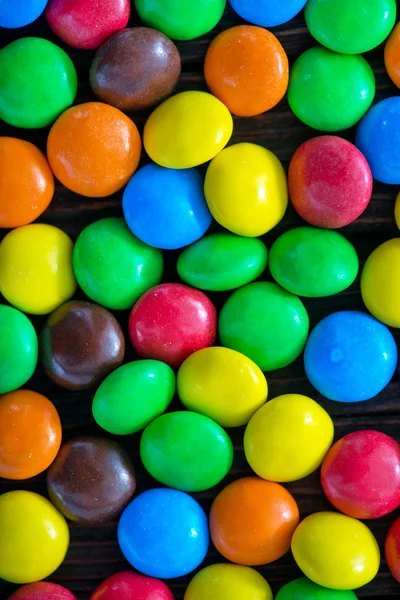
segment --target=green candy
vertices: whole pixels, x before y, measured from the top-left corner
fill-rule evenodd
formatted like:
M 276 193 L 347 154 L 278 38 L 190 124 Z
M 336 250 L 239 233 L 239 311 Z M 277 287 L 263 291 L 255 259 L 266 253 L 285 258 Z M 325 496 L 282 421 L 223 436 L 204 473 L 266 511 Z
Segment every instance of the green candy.
M 162 32 L 167 36 L 176 40 L 189 40 L 194 39 L 207 33 L 217 25 L 223 14 L 226 4 L 226 0 L 135 0 L 135 6 L 140 17 L 147 25 Z
M 296 61 L 292 67 L 288 91 L 288 99 L 290 107 L 297 117 L 307 125 L 322 131 L 337 131 L 351 127 L 359 121 L 371 106 L 375 93 L 375 81 L 373 71 L 365 59 L 360 56 L 338 54 L 322 47 L 314 47 L 303 53 Z
M 309 329 L 309 319 L 306 309 L 298 297 L 285 290 L 274 283 L 264 282 L 256 282 L 248 285 L 234 292 L 222 308 L 219 319 L 219 334 L 222 344 L 227 347 L 240 352 L 252 360 L 264 371 L 269 371 L 289 365 L 301 354 L 307 338 Z
M 283 586 L 276 596 L 274 600 L 357 600 L 357 597 L 352 590 L 336 590 L 323 587 L 313 582 L 305 577 L 301 577 Z
M 161 251 L 148 245 L 140 240 L 131 232 L 122 218 L 105 218 L 90 225 L 83 230 L 76 241 L 73 254 L 73 267 L 76 279 L 87 296 L 97 303 L 108 308 L 117 310 L 130 309 L 139 297 L 149 289 L 160 283 L 163 270 L 163 257 Z
M 358 54 L 369 51 L 383 42 L 389 35 L 395 23 L 396 17 L 396 0 L 308 0 L 305 9 L 305 17 L 308 28 L 312 36 L 323 45 L 334 51 L 347 54 Z
M 323 297 L 339 293 L 351 285 L 357 276 L 359 265 L 357 253 L 351 243 L 344 237 L 335 231 L 310 227 L 300 227 L 286 232 L 277 239 L 271 248 L 270 253 L 269 265 L 271 273 L 276 282 L 288 291 L 301 296 L 310 297 Z
M 26 383 L 34 373 L 37 364 L 38 356 L 38 340 L 37 335 L 33 326 L 29 319 L 23 313 L 16 309 L 5 305 L 0 305 L 0 394 L 6 393 L 14 390 Z
M 19 39 L 9 44 L 0 51 L 0 118 L 12 125 L 23 128 L 41 128 L 50 124 L 66 109 L 73 103 L 77 89 L 77 77 L 74 65 L 67 54 L 60 48 L 50 41 L 39 38 L 30 37 Z
M 182 412 L 167 413 L 152 422 L 143 433 L 140 445 L 140 453 L 143 464 L 152 477 L 165 485 L 188 492 L 197 492 L 206 490 L 218 484 L 227 474 L 231 468 L 233 457 L 233 448 L 231 440 L 225 431 L 216 423 L 206 416 L 192 412 Z
M 267 265 L 267 250 L 262 241 L 256 238 L 246 238 L 228 233 L 217 233 L 206 237 L 198 241 L 184 250 L 178 259 L 177 268 L 179 275 L 186 283 L 197 288 L 212 291 L 223 291 L 238 288 L 252 281 L 261 275 Z
M 94 418 L 100 427 L 113 434 L 120 435 L 126 435 L 134 433 L 142 429 L 167 409 L 173 397 L 175 390 L 175 375 L 172 369 L 164 363 L 156 360 L 138 360 L 119 367 L 105 379 L 99 387 L 94 397 L 92 408 Z

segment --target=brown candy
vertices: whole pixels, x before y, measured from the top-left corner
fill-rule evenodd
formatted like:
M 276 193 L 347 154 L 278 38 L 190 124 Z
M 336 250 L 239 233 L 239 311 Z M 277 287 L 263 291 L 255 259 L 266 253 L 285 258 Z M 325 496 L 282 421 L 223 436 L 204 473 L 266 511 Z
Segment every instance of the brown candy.
M 181 61 L 179 52 L 173 42 L 159 31 L 143 27 L 136 27 L 123 30 L 114 34 L 100 47 L 95 56 L 90 69 L 90 83 L 93 91 L 99 99 L 124 111 L 141 110 L 154 106 L 171 94 L 178 80 L 181 69 Z

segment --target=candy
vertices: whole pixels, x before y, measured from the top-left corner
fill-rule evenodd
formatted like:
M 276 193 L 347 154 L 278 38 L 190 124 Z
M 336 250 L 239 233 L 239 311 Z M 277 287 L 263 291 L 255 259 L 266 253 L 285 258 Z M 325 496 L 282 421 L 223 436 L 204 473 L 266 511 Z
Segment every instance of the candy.
M 270 587 L 265 579 L 255 570 L 244 566 L 229 564 L 215 564 L 207 567 L 198 572 L 191 581 L 188 586 L 185 593 L 184 600 L 213 600 L 214 598 L 220 600 L 231 600 L 236 597 L 242 600 L 274 600 Z
M 157 248 L 170 249 L 177 249 L 192 243 L 202 237 L 211 224 L 212 218 L 205 201 L 203 187 L 203 178 L 197 170 L 193 169 L 176 170 L 164 168 L 155 164 L 148 164 L 140 169 L 132 178 L 125 189 L 123 197 L 123 205 L 124 215 L 129 228 L 140 240 Z
M 348 434 L 335 443 L 326 456 L 323 462 L 321 472 L 321 482 L 325 493 L 328 499 L 335 508 L 352 517 L 363 519 L 379 518 L 395 510 L 400 503 L 400 446 L 394 439 L 377 431 L 363 430 Z
M 285 0 L 285 3 L 280 0 L 229 0 L 232 7 L 243 19 L 250 22 L 263 27 L 273 27 L 287 22 L 294 18 L 303 8 L 307 0 Z
M 148 2 L 148 0 L 134 0 L 134 3 L 140 17 L 146 24 L 174 39 L 181 40 L 188 40 L 196 38 L 205 34 L 215 27 L 221 18 L 225 8 L 226 0 L 157 0 L 154 2 Z
M 90 83 L 93 91 L 99 99 L 124 111 L 141 110 L 153 107 L 171 94 L 178 81 L 181 70 L 181 59 L 177 48 L 169 39 L 160 32 L 152 29 L 141 27 L 123 29 L 107 40 L 96 53 L 90 69 Z
M 118 528 L 118 539 L 120 547 L 126 559 L 131 563 L 133 567 L 146 575 L 168 579 L 182 576 L 194 570 L 203 560 L 208 552 L 209 538 L 207 518 L 202 508 L 192 497 L 181 491 L 165 488 L 156 488 L 145 492 L 140 495 L 128 505 L 121 517 Z
M 40 353 L 41 361 L 48 376 L 57 384 L 68 389 L 79 390 L 95 387 L 113 370 L 120 366 L 124 358 L 125 342 L 121 328 L 114 316 L 107 310 L 97 305 L 83 301 L 71 301 L 57 309 L 48 319 L 40 337 Z
M 304 143 L 296 150 L 290 162 L 288 180 L 290 198 L 295 209 L 303 219 L 314 225 L 329 228 L 343 227 L 357 218 L 366 208 L 370 200 L 372 192 L 372 174 L 366 159 L 356 147 L 348 141 L 336 136 L 319 136 Z
M 24 314 L 13 308 L 0 303 L 0 394 L 9 392 L 19 387 L 27 382 L 33 374 L 37 365 L 38 353 L 38 339 L 34 328 L 30 321 Z
M 44 396 L 35 392 L 26 390 L 19 390 L 0 396 L 0 477 L 15 480 L 27 479 L 33 477 L 47 469 L 56 457 L 61 443 L 61 424 L 59 416 L 53 403 Z
M 189 492 L 199 492 L 210 488 L 218 484 L 227 474 L 232 466 L 233 454 L 233 448 L 231 440 L 224 430 L 216 423 L 207 417 L 193 412 L 182 411 L 169 413 L 161 416 L 148 425 L 143 433 L 140 444 L 140 455 L 143 464 L 152 477 L 165 485 Z
M 79 437 L 71 440 L 62 446 L 60 452 L 48 471 L 47 476 L 47 483 L 49 495 L 53 503 L 63 515 L 73 521 L 83 523 L 99 523 L 110 520 L 119 514 L 133 496 L 136 488 L 135 473 L 130 459 L 126 451 L 116 442 L 104 438 L 92 437 Z
M 362 0 L 354 0 L 350 3 L 346 0 L 311 0 L 306 4 L 305 13 L 305 18 L 307 26 L 311 34 L 319 43 L 336 52 L 347 54 L 360 54 L 368 51 L 380 45 L 388 36 L 396 21 L 396 0 L 370 0 L 366 3 Z
M 36 582 L 24 586 L 20 588 L 9 597 L 8 600 L 77 600 L 75 596 L 64 587 L 54 583 L 46 582 Z
M 275 600 L 357 600 L 356 594 L 349 590 L 335 590 L 320 586 L 305 577 L 301 577 L 288 583 L 281 588 L 276 596 Z
M 357 253 L 349 241 L 337 232 L 309 227 L 300 227 L 286 232 L 277 239 L 271 248 L 269 266 L 272 275 L 277 283 L 292 293 L 307 297 L 323 297 L 339 293 L 350 286 L 354 281 L 358 272 L 359 263 Z
M 374 578 L 378 571 L 380 562 L 380 554 L 378 545 L 373 535 L 366 525 L 356 519 L 337 513 L 325 511 L 313 514 L 305 518 L 296 529 L 292 541 L 292 550 L 295 561 L 304 574 L 316 583 L 322 586 L 342 590 L 355 589 L 366 584 Z
M 51 42 L 40 38 L 29 37 L 17 39 L 0 50 L 0 118 L 11 125 L 26 128 L 41 128 L 50 124 L 67 108 L 73 103 L 77 89 L 77 76 L 73 63 L 63 50 Z M 23 13 L 18 6 L 19 15 Z
M 187 283 L 197 288 L 212 291 L 225 291 L 240 287 L 259 277 L 265 269 L 267 264 L 267 249 L 261 240 L 254 238 L 244 238 L 228 233 L 216 233 L 203 238 L 184 250 L 179 257 L 177 264 L 177 269 L 180 277 Z
M 92 408 L 94 417 L 99 426 L 112 434 L 125 435 L 134 433 L 142 429 L 167 409 L 173 397 L 175 390 L 175 374 L 169 366 L 162 362 L 154 360 L 139 360 L 124 365 L 109 375 L 100 386 L 94 396 Z
M 130 14 L 130 0 L 101 0 L 101 10 L 97 0 L 49 0 L 46 12 L 47 21 L 54 32 L 61 40 L 73 47 L 83 49 L 95 49 L 114 33 L 126 27 Z
M 357 123 L 371 106 L 375 93 L 375 81 L 373 72 L 367 61 L 362 56 L 338 54 L 322 47 L 315 47 L 306 51 L 297 59 L 292 68 L 288 92 L 288 99 L 290 107 L 297 117 L 307 125 L 316 129 L 324 131 L 337 131 L 351 127 Z
M 400 517 L 393 523 L 387 535 L 385 543 L 385 558 L 389 569 L 391 573 L 396 580 L 400 582 Z
M 341 402 L 358 402 L 370 399 L 384 389 L 391 379 L 395 371 L 397 363 L 397 346 L 391 333 L 384 325 L 365 313 L 354 311 L 340 311 L 330 315 L 318 323 L 309 336 L 304 353 L 304 365 L 307 376 L 311 383 L 318 391 L 329 399 Z
M 48 160 L 55 175 L 66 187 L 79 194 L 90 197 L 102 197 L 111 195 L 123 187 L 128 181 L 137 168 L 141 152 L 141 140 L 136 125 L 118 109 L 99 102 L 89 102 L 74 107 L 63 113 L 51 128 L 47 143 Z
M 44 224 L 31 224 L 11 231 L 5 236 L 0 245 L 0 290 L 3 296 L 12 304 L 23 311 L 34 314 L 46 314 L 52 311 L 65 302 L 73 295 L 76 289 L 76 283 L 72 268 L 72 256 L 73 244 L 68 235 L 61 230 L 53 226 Z
M 48 577 L 58 568 L 64 559 L 69 545 L 69 532 L 67 524 L 64 518 L 47 499 L 33 492 L 18 490 L 2 494 L 0 498 L 0 577 L 10 582 L 20 584 L 33 582 Z
M 143 138 L 146 151 L 152 160 L 162 166 L 177 169 L 183 169 L 198 166 L 214 158 L 227 144 L 232 134 L 233 128 L 233 123 L 231 115 L 225 105 L 212 95 L 201 91 L 188 91 L 177 94 L 165 101 L 152 112 L 145 125 Z M 199 9 L 197 0 L 196 5 L 197 16 L 194 22 L 198 22 Z M 187 2 L 184 10 L 187 14 Z
M 272 33 L 262 28 L 248 25 L 241 25 L 226 30 L 219 34 L 212 42 L 207 51 L 204 66 L 204 73 L 207 85 L 211 92 L 223 102 L 233 114 L 240 116 L 251 116 L 258 115 L 272 108 L 282 99 L 286 92 L 289 78 L 289 68 L 287 55 L 279 41 Z
M 226 302 L 220 312 L 218 328 L 220 338 L 223 345 L 242 353 L 250 358 L 264 371 L 269 371 L 286 366 L 295 360 L 302 352 L 308 335 L 309 325 L 309 318 L 306 310 L 299 298 L 275 284 L 268 282 L 257 282 L 248 285 L 234 292 Z
M 218 551 L 230 561 L 245 565 L 258 565 L 267 564 L 279 558 L 289 551 L 291 539 L 299 521 L 299 513 L 297 505 L 294 499 L 286 489 L 277 483 L 266 481 L 256 477 L 247 477 L 235 481 L 223 489 L 215 499 L 212 505 L 210 515 L 210 531 L 212 540 Z
M 20 0 L 17 5 L 13 0 L 3 0 L 0 9 L 0 27 L 11 29 L 23 27 L 33 22 L 41 15 L 45 8 L 48 0 Z
M 400 88 L 400 27 L 398 23 L 394 28 L 387 41 L 385 46 L 384 55 L 385 66 L 388 74 L 391 79 L 396 86 Z
M 186 359 L 179 369 L 177 383 L 179 397 L 187 409 L 206 415 L 223 427 L 233 427 L 245 425 L 251 417 L 266 401 L 268 392 L 267 382 L 263 374 L 256 364 L 240 353 L 227 348 L 217 347 L 211 347 L 196 352 Z
M 400 229 L 400 193 L 398 194 L 397 195 L 395 205 L 395 219 L 397 227 Z
M 156 579 L 150 578 L 132 571 L 124 571 L 115 574 L 105 580 L 95 591 L 91 596 L 89 600 L 131 600 L 135 597 L 135 600 L 174 600 L 172 594 L 167 586 L 161 581 Z
M 133 307 L 129 320 L 129 335 L 133 346 L 139 356 L 163 361 L 173 367 L 177 367 L 192 353 L 203 348 L 213 345 L 216 336 L 217 318 L 216 309 L 206 295 L 199 291 L 182 284 L 166 283 L 155 287 L 144 294 Z
M 319 467 L 333 441 L 334 429 L 332 421 L 328 413 L 312 399 L 299 394 L 285 394 L 271 400 L 257 411 L 251 419 L 245 431 L 244 440 L 244 448 L 247 461 L 256 474 L 265 479 L 280 482 L 294 481 L 307 476 Z

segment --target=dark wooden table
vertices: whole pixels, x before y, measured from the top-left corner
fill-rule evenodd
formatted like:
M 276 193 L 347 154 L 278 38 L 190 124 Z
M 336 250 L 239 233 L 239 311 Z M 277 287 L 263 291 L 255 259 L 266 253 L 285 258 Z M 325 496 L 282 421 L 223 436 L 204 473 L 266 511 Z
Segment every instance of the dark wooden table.
M 369 401 L 356 404 L 344 404 L 328 401 L 317 393 L 306 379 L 301 358 L 288 367 L 268 374 L 270 397 L 289 392 L 309 395 L 321 403 L 335 420 L 336 439 L 354 430 L 373 427 L 400 440 L 400 386 L 398 374 L 380 395 Z M 89 527 L 71 523 L 71 544 L 65 562 L 50 579 L 68 587 L 81 600 L 88 600 L 91 593 L 106 577 L 128 567 L 118 547 L 115 522 Z M 254 118 L 236 118 L 232 143 L 245 141 L 258 143 L 276 153 L 286 167 L 293 153 L 302 142 L 319 134 L 303 124 L 291 113 L 285 98 L 276 108 L 265 114 Z M 362 265 L 371 251 L 381 243 L 398 235 L 393 215 L 397 187 L 375 183 L 371 202 L 365 214 L 341 231 L 356 247 Z M 104 217 L 122 215 L 121 192 L 105 199 L 82 198 L 58 184 L 53 202 L 40 221 L 60 227 L 75 239 L 87 224 Z M 59 388 L 48 379 L 40 367 L 26 387 L 47 395 L 55 403 L 62 420 L 64 440 L 83 434 L 105 435 L 95 424 L 91 412 L 92 392 L 70 392 Z M 178 44 L 184 67 L 177 91 L 205 88 L 203 75 L 203 60 L 210 41 L 218 32 L 241 22 L 238 16 L 228 7 L 220 24 L 209 34 L 199 39 Z M 63 45 L 51 32 L 43 16 L 36 23 L 19 30 L 0 30 L 0 47 L 19 37 L 36 36 L 47 38 L 62 46 L 71 57 L 78 71 L 79 86 L 76 104 L 94 99 L 88 83 L 88 72 L 94 52 L 76 50 Z M 334 297 L 304 301 L 309 313 L 312 326 L 325 316 L 339 309 L 363 309 L 358 278 L 351 288 Z M 302 518 L 314 512 L 330 508 L 319 483 L 319 472 L 287 486 L 298 502 Z M 291 22 L 273 30 L 285 48 L 291 64 L 301 53 L 314 44 L 301 14 Z M 252 474 L 243 454 L 243 428 L 229 430 L 235 447 L 234 465 L 228 477 L 215 489 L 194 495 L 207 512 L 217 492 L 234 479 Z M 400 584 L 393 579 L 383 559 L 381 569 L 375 580 L 357 592 L 357 596 L 367 598 L 400 598 Z M 278 561 L 259 569 L 276 592 L 282 584 L 299 576 L 300 572 L 290 553 Z M 399 94 L 384 70 L 383 46 L 365 55 L 374 70 L 377 86 L 376 100 Z M 139 493 L 157 485 L 141 465 L 138 451 L 140 435 L 117 438 L 130 452 L 137 469 Z M 10 135 L 31 141 L 45 151 L 48 130 L 20 130 L 0 123 L 0 135 Z M 25 489 L 46 494 L 45 475 L 18 483 L 0 479 L 0 493 L 15 489 Z M 303 223 L 290 206 L 284 220 L 264 238 L 268 246 L 283 232 Z M 384 518 L 368 522 L 382 548 L 389 526 L 400 514 L 398 510 Z M 175 266 L 177 253 L 167 251 L 164 281 L 179 281 Z M 182 599 L 190 576 L 169 582 L 176 599 Z M 4 600 L 15 587 L 0 581 L 0 600 Z M 211 547 L 204 565 L 223 560 L 215 549 Z M 209 295 L 220 308 L 228 294 Z M 128 312 L 119 312 L 117 315 L 126 333 Z M 147 115 L 131 115 L 141 130 Z M 339 134 L 353 142 L 354 129 Z M 131 27 L 140 23 L 137 14 L 133 13 L 130 22 Z M 34 318 L 35 325 L 39 331 L 44 319 Z M 133 351 L 127 350 L 126 362 L 135 358 Z M 395 330 L 396 341 L 400 342 L 400 332 Z M 261 279 L 271 279 L 267 271 Z M 179 401 L 175 400 L 174 409 L 179 408 Z

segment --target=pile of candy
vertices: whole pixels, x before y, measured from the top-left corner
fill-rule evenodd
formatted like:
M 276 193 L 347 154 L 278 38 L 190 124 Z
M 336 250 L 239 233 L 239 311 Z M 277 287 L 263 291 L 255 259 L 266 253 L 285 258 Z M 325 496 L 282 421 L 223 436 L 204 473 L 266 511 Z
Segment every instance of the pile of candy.
M 226 0 L 134 0 L 135 9 L 145 26 L 128 27 L 130 0 L 0 0 L 0 28 L 20 28 L 42 16 L 62 43 L 81 50 L 97 49 L 90 68 L 90 86 L 98 100 L 72 106 L 77 93 L 77 73 L 69 54 L 48 39 L 21 36 L 0 50 L 0 119 L 17 129 L 49 128 L 46 157 L 33 143 L 12 137 L 0 137 L 0 227 L 7 228 L 0 249 L 0 477 L 18 481 L 18 489 L 0 495 L 0 578 L 21 585 L 8 600 L 77 600 L 65 587 L 45 581 L 63 562 L 69 547 L 68 521 L 90 525 L 117 519 L 120 551 L 135 570 L 116 573 L 92 593 L 91 600 L 174 600 L 164 581 L 196 572 L 185 591 L 184 600 L 272 600 L 271 587 L 255 567 L 272 563 L 290 550 L 303 575 L 280 589 L 275 600 L 355 600 L 354 590 L 373 580 L 380 567 L 380 550 L 373 534 L 361 520 L 381 518 L 400 506 L 400 446 L 392 437 L 375 430 L 354 431 L 335 442 L 332 418 L 315 400 L 294 392 L 268 400 L 268 372 L 290 365 L 303 354 L 305 374 L 317 392 L 335 402 L 353 403 L 372 399 L 388 385 L 397 369 L 398 351 L 389 327 L 400 328 L 400 237 L 385 242 L 372 252 L 361 271 L 361 293 L 367 312 L 344 310 L 330 314 L 309 331 L 309 316 L 301 298 L 320 298 L 343 292 L 357 280 L 359 260 L 354 246 L 336 230 L 356 220 L 368 208 L 374 180 L 400 186 L 400 96 L 387 98 L 373 106 L 376 78 L 363 54 L 386 41 L 384 56 L 388 76 L 400 88 L 400 32 L 394 0 L 230 0 L 231 8 L 247 22 L 218 33 L 207 50 L 203 72 L 209 92 L 188 90 L 172 95 L 181 73 L 181 57 L 172 40 L 193 40 L 216 27 L 225 10 Z M 317 135 L 297 148 L 286 173 L 277 155 L 252 142 L 229 145 L 234 125 L 232 116 L 251 118 L 275 107 L 287 93 L 290 108 L 303 123 L 328 135 Z M 123 189 L 122 217 L 98 220 L 82 230 L 74 244 L 62 229 L 36 221 L 52 203 L 56 179 L 75 194 L 92 198 L 107 197 Z M 25 388 L 39 363 L 52 381 L 66 390 L 94 390 L 92 410 L 99 437 L 78 436 L 62 443 L 62 426 L 55 405 L 45 396 Z M 290 69 L 285 49 L 269 28 L 289 21 L 304 8 L 308 30 L 319 44 L 300 55 Z M 296 500 L 282 484 L 304 478 L 320 468 L 322 489 L 333 509 L 300 518 Z M 193 495 L 219 485 L 231 469 L 235 449 L 225 428 L 243 427 L 245 457 L 254 474 L 220 487 L 208 516 Z M 143 466 L 158 485 L 135 496 L 136 476 L 130 455 L 114 438 L 141 432 L 140 455 Z M 283 232 L 268 250 L 261 238 L 283 219 L 289 200 L 307 225 Z M 400 582 L 400 518 L 386 535 L 386 559 L 393 576 Z M 49 499 L 27 490 L 21 482 L 46 471 Z M 164 259 L 170 250 L 180 250 L 176 267 L 181 283 L 164 281 Z M 138 359 L 124 363 L 126 341 L 120 310 L 129 310 L 129 341 Z M 210 539 L 226 562 L 198 569 L 207 555 Z M 128 113 L 151 109 L 142 136 Z M 206 293 L 231 292 L 219 313 Z M 355 144 L 332 134 L 357 124 Z M 39 335 L 27 314 L 48 316 Z M 89 300 L 73 299 L 79 287 Z M 141 164 L 142 142 L 149 160 Z M 400 195 L 395 216 L 400 228 Z M 220 227 L 206 235 L 214 219 Z

